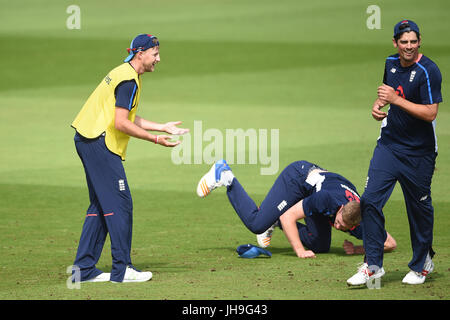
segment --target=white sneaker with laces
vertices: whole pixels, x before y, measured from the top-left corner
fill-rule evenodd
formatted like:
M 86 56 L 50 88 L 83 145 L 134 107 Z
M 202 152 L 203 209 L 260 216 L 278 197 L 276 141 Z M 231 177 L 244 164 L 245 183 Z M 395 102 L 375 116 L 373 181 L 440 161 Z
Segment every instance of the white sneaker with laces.
M 381 278 L 385 273 L 384 269 L 382 268 L 379 269 L 374 272 L 370 271 L 367 263 L 363 263 L 358 269 L 357 273 L 347 280 L 347 284 L 350 286 L 356 286 L 363 285 L 367 284 L 369 280 Z
M 124 283 L 129 282 L 145 282 L 151 280 L 152 276 L 152 272 L 144 272 L 138 271 L 128 266 L 127 267 L 125 273 L 124 278 L 122 282 Z M 110 282 L 115 282 L 116 284 L 115 280 Z
M 434 264 L 429 254 L 428 253 L 422 272 L 416 272 L 412 270 L 403 278 L 402 283 L 409 284 L 422 284 L 425 282 L 426 278 L 434 269 Z
M 262 248 L 265 248 L 269 246 L 271 242 L 272 235 L 277 224 L 277 222 L 276 222 L 264 232 L 256 235 L 258 245 Z
M 229 166 L 228 165 L 225 160 L 220 160 L 215 162 L 211 168 L 200 180 L 197 186 L 197 195 L 202 198 L 207 196 L 211 191 L 219 187 L 229 185 L 234 177 Z M 229 174 L 222 175 L 223 172 L 227 173 Z

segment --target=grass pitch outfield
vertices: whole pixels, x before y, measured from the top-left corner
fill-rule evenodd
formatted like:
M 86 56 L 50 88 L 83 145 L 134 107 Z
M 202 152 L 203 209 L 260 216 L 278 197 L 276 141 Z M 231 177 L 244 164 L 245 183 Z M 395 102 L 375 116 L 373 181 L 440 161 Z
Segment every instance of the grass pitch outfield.
M 30 1 L 12 2 L 1 0 L 0 27 L 0 136 L 0 299 L 239 299 L 295 299 L 449 299 L 450 271 L 450 199 L 450 113 L 448 109 L 450 62 L 448 1 L 325 1 L 306 3 L 302 1 L 134 1 L 131 6 L 109 1 L 75 1 L 81 11 L 81 29 L 68 30 L 66 9 L 74 1 Z M 83 169 L 74 149 L 71 122 L 90 93 L 109 70 L 121 63 L 131 40 L 138 33 L 155 33 L 161 40 L 161 62 L 154 73 L 144 75 L 139 114 L 155 121 L 183 120 L 186 127 L 194 128 L 194 121 L 201 121 L 204 129 L 279 129 L 279 173 L 289 162 L 306 159 L 345 176 L 362 192 L 370 159 L 381 125 L 370 117 L 370 110 L 383 74 L 384 58 L 394 52 L 391 42 L 393 24 L 404 18 L 415 20 L 421 28 L 423 36 L 422 52 L 437 62 L 443 76 L 443 99 L 437 120 L 437 133 L 440 149 L 432 187 L 435 210 L 434 248 L 436 252 L 435 270 L 423 285 L 408 286 L 401 283 L 411 256 L 408 224 L 400 187 L 396 188 L 385 208 L 387 230 L 397 239 L 398 249 L 385 256 L 385 271 L 380 290 L 347 288 L 345 280 L 355 273 L 362 256 L 346 256 L 341 246 L 347 234 L 334 230 L 331 252 L 310 260 L 297 259 L 280 230 L 276 230 L 271 248 L 272 258 L 240 259 L 234 251 L 239 244 L 256 243 L 255 236 L 245 229 L 228 202 L 224 190 L 218 190 L 205 199 L 196 198 L 195 190 L 198 179 L 210 168 L 209 163 L 175 165 L 171 159 L 171 150 L 133 139 L 130 143 L 125 166 L 134 201 L 134 229 L 132 259 L 138 268 L 154 272 L 153 280 L 147 283 L 131 284 L 94 283 L 82 284 L 80 289 L 68 289 L 66 268 L 73 263 L 88 200 Z M 261 202 L 277 175 L 260 175 L 261 163 L 257 163 L 232 165 L 233 171 L 256 202 Z M 365 11 L 372 3 L 380 7 L 381 29 L 368 30 L 366 22 L 371 14 Z M 107 272 L 112 268 L 108 238 L 98 267 Z

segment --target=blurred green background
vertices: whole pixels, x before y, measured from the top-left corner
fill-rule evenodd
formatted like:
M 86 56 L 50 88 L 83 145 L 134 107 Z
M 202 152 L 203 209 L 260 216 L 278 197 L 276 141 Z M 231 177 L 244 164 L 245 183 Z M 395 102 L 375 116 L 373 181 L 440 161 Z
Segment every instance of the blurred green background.
M 450 256 L 448 228 L 450 163 L 450 114 L 447 107 L 450 54 L 449 1 L 367 1 L 361 0 L 308 2 L 291 0 L 275 1 L 258 0 L 134 1 L 8 1 L 0 0 L 0 134 L 3 138 L 0 143 L 0 299 L 449 299 Z M 382 290 L 351 290 L 344 281 L 353 274 L 362 257 L 345 255 L 341 246 L 347 235 L 334 230 L 331 252 L 310 260 L 298 260 L 279 230 L 274 234 L 271 259 L 239 260 L 234 250 L 239 244 L 256 243 L 255 237 L 241 223 L 226 199 L 225 190 L 219 190 L 206 199 L 197 199 L 195 190 L 198 180 L 209 168 L 208 164 L 175 165 L 171 160 L 171 150 L 135 139 L 130 140 L 125 167 L 134 201 L 133 261 L 138 268 L 151 270 L 155 276 L 151 282 L 137 285 L 83 284 L 81 290 L 68 290 L 66 269 L 73 262 L 88 200 L 83 169 L 74 147 L 71 123 L 89 95 L 109 70 L 120 64 L 127 54 L 126 49 L 137 34 L 150 32 L 160 39 L 161 62 L 154 73 L 144 75 L 139 115 L 157 122 L 183 120 L 183 126 L 193 129 L 194 121 L 202 121 L 203 129 L 279 129 L 279 172 L 292 161 L 307 160 L 344 175 L 362 192 L 372 152 L 379 134 L 380 124 L 371 118 L 370 109 L 383 75 L 385 57 L 395 52 L 391 42 L 393 25 L 406 17 L 418 23 L 422 33 L 422 52 L 437 63 L 443 76 L 442 91 L 443 99 L 437 120 L 439 151 L 432 189 L 435 209 L 434 245 L 436 270 L 423 286 L 411 287 L 400 284 L 411 256 L 408 222 L 399 185 L 385 208 L 387 230 L 397 239 L 398 249 L 385 257 L 385 274 Z M 257 203 L 263 199 L 277 175 L 260 175 L 261 165 L 237 164 L 232 169 Z M 80 7 L 81 29 L 68 29 L 66 23 L 71 14 L 65 11 L 74 4 Z M 371 14 L 366 11 L 371 4 L 380 7 L 381 29 L 369 29 L 366 23 Z M 109 272 L 111 261 L 108 240 L 99 267 Z

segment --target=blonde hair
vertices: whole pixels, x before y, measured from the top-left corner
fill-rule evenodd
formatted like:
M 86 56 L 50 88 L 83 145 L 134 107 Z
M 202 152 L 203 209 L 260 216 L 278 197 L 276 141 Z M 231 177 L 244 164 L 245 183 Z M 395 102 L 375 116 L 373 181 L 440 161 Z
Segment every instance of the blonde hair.
M 360 203 L 357 201 L 351 201 L 344 205 L 342 212 L 342 218 L 344 223 L 351 227 L 353 227 L 359 225 L 361 221 L 361 214 Z

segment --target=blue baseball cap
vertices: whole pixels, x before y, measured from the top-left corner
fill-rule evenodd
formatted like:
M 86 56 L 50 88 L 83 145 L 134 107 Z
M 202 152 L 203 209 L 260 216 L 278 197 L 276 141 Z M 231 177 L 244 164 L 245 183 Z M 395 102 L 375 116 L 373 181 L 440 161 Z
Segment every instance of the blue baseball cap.
M 130 48 L 126 48 L 129 54 L 125 60 L 124 61 L 124 62 L 128 62 L 133 58 L 136 53 L 140 51 L 144 51 L 150 48 L 157 46 L 159 46 L 159 42 L 156 36 L 154 36 L 150 34 L 140 34 L 133 39 L 130 45 Z
M 414 22 L 410 20 L 402 20 L 395 25 L 394 30 L 394 38 L 398 35 L 399 35 L 405 32 L 415 31 L 419 36 L 420 34 L 420 33 L 418 25 Z
M 265 256 L 271 257 L 272 253 L 266 250 L 251 244 L 244 244 L 246 245 L 241 245 L 237 247 L 236 251 L 241 258 L 253 258 L 257 257 L 262 254 L 267 255 Z

